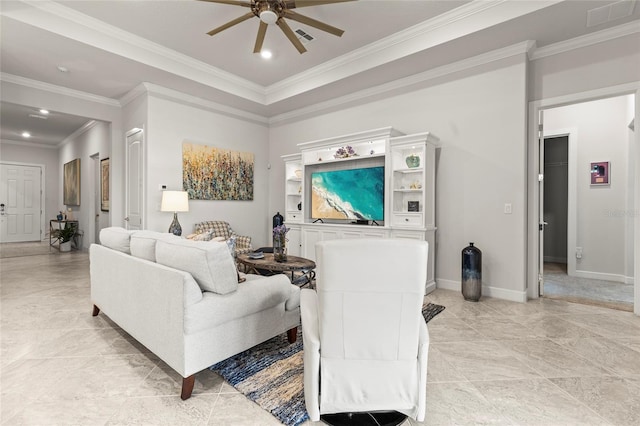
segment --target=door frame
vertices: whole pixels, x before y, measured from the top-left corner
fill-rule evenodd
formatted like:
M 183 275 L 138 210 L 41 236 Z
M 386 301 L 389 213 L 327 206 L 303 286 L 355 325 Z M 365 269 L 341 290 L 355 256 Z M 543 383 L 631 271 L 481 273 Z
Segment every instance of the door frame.
M 2 160 L 0 163 L 1 164 L 22 166 L 35 167 L 39 167 L 41 172 L 40 174 L 41 178 L 40 187 L 41 191 L 40 198 L 40 241 L 45 241 L 47 232 L 45 225 L 46 203 L 45 205 L 46 196 L 45 198 L 46 186 L 45 188 L 46 180 L 46 167 L 44 164 L 30 163 L 7 161 Z
M 531 299 L 539 298 L 539 257 L 540 252 L 539 241 L 540 206 L 538 173 L 540 165 L 539 157 L 538 118 L 542 110 L 601 99 L 632 94 L 635 95 L 635 122 L 640 124 L 640 81 L 630 83 L 529 102 L 528 123 L 528 145 L 527 149 L 528 163 L 527 196 L 528 211 L 527 226 L 527 296 Z M 637 275 L 640 270 L 640 223 L 636 223 L 634 231 L 634 313 L 640 316 L 640 280 Z M 640 189 L 640 132 L 635 131 L 634 136 L 634 141 L 636 145 L 635 166 L 635 187 Z M 635 198 L 635 212 L 640 212 L 640 197 Z

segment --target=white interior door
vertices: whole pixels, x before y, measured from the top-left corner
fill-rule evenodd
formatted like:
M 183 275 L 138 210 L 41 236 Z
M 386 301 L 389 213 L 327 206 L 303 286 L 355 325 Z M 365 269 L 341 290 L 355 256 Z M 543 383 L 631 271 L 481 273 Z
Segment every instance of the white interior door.
M 41 229 L 42 219 L 42 210 L 41 206 L 42 198 L 41 188 L 42 182 L 42 169 L 38 166 L 33 166 L 9 164 L 0 164 L 0 242 L 13 242 L 40 241 L 42 237 Z
M 137 129 L 127 134 L 127 147 L 126 156 L 127 154 L 126 171 L 126 213 L 125 220 L 127 229 L 136 230 L 143 229 L 143 130 Z

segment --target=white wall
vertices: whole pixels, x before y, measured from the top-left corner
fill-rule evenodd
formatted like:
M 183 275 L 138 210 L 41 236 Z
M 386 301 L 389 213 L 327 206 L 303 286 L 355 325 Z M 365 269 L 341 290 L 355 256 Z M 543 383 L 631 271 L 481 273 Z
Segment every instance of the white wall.
M 45 198 L 44 213 L 44 218 L 45 228 L 43 231 L 43 239 L 48 231 L 48 221 L 55 218 L 59 210 L 59 202 L 58 193 L 59 189 L 58 170 L 58 147 L 41 147 L 33 145 L 26 145 L 17 141 L 2 141 L 0 147 L 0 158 L 4 161 L 44 165 L 45 179 L 43 190 Z
M 526 101 L 526 60 L 523 54 L 469 71 L 428 82 L 409 93 L 271 128 L 270 136 L 272 172 L 270 178 L 272 193 L 269 211 L 284 211 L 284 166 L 279 156 L 298 152 L 297 143 L 387 126 L 391 126 L 406 134 L 428 131 L 441 139 L 437 155 L 436 209 L 437 241 L 436 278 L 438 285 L 459 289 L 461 250 L 472 240 L 483 252 L 483 282 L 495 296 L 523 301 L 524 295 L 526 242 L 525 238 L 526 208 L 525 203 L 526 161 L 525 157 Z M 512 203 L 513 215 L 503 214 L 505 203 Z
M 172 220 L 172 213 L 160 212 L 161 191 L 158 186 L 164 184 L 171 190 L 182 190 L 182 142 L 186 142 L 220 148 L 254 153 L 254 201 L 190 200 L 190 212 L 177 214 L 185 236 L 193 231 L 195 223 L 206 220 L 227 220 L 238 234 L 251 236 L 254 248 L 267 244 L 267 225 L 270 221 L 268 202 L 269 198 L 269 171 L 267 167 L 269 159 L 268 129 L 264 126 L 203 109 L 152 96 L 148 96 L 148 119 L 145 138 L 147 153 L 146 193 L 147 229 L 166 232 Z
M 575 128 L 577 132 L 577 158 L 570 158 L 576 165 L 576 187 L 571 189 L 576 192 L 576 212 L 577 216 L 574 220 L 577 238 L 575 244 L 583 249 L 582 258 L 576 260 L 576 275 L 597 277 L 624 281 L 625 272 L 627 192 L 628 188 L 628 147 L 629 143 L 628 130 L 628 118 L 629 96 L 624 96 L 577 104 L 551 109 L 545 112 L 545 129 Z M 596 161 L 610 161 L 610 186 L 590 186 L 590 165 Z M 575 256 L 574 252 L 568 255 Z
M 96 183 L 93 178 L 95 162 L 90 157 L 97 153 L 100 159 L 110 157 L 111 133 L 111 127 L 109 123 L 96 121 L 94 125 L 90 127 L 85 131 L 67 140 L 65 144 L 60 147 L 58 168 L 56 176 L 60 183 L 58 194 L 58 200 L 59 210 L 72 208 L 73 218 L 79 221 L 79 229 L 84 231 L 83 247 L 87 248 L 95 240 L 93 231 L 95 220 L 95 214 L 100 212 L 95 210 L 94 197 Z M 64 164 L 76 158 L 80 158 L 81 175 L 80 196 L 80 206 L 63 206 L 63 168 Z
M 531 62 L 529 82 L 530 94 L 529 100 L 539 100 L 624 84 L 638 81 L 640 73 L 640 32 L 627 36 L 535 60 Z

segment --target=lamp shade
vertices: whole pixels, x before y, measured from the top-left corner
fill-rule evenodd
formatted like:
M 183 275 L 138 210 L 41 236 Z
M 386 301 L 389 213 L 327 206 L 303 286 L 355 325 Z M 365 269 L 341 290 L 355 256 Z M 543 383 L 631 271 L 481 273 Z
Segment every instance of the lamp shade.
M 163 191 L 162 196 L 161 207 L 161 211 L 166 212 L 185 212 L 189 211 L 188 198 L 188 193 L 185 191 Z

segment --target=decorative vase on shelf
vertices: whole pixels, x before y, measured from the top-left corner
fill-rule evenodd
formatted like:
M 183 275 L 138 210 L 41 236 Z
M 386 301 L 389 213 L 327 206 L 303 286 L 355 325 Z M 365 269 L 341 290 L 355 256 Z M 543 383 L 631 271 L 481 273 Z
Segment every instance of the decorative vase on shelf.
M 465 247 L 462 251 L 462 293 L 465 300 L 477 302 L 481 298 L 482 284 L 482 251 L 475 247 L 473 242 L 470 242 L 468 247 Z
M 411 168 L 415 168 L 420 166 L 420 158 L 418 155 L 412 154 L 408 156 L 407 156 L 405 160 L 408 167 Z

